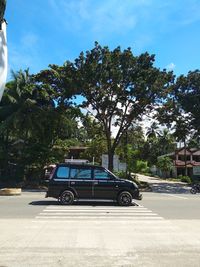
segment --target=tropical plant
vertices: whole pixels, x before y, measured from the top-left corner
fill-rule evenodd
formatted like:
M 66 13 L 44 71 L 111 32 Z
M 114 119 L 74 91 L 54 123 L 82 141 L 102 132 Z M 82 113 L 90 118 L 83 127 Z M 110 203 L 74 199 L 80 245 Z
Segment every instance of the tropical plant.
M 150 127 L 147 128 L 147 130 L 146 135 L 148 139 L 152 139 L 157 137 L 160 136 L 161 132 L 161 131 L 157 123 L 155 122 L 153 122 Z
M 77 118 L 80 113 L 79 109 L 75 107 L 56 104 L 52 99 L 53 89 L 45 86 L 42 82 L 36 81 L 34 76 L 30 75 L 28 70 L 13 73 L 13 79 L 7 84 L 5 93 L 0 104 L 0 140 L 1 144 L 0 155 L 0 163 L 1 175 L 5 177 L 10 176 L 22 177 L 19 179 L 28 178 L 42 170 L 43 166 L 49 163 L 57 162 L 63 159 L 68 149 L 66 140 L 72 138 L 76 139 L 76 133 L 78 129 L 78 122 Z M 13 170 L 15 168 L 16 175 Z
M 159 157 L 158 159 L 157 166 L 163 173 L 165 178 L 166 178 L 169 171 L 171 171 L 171 170 L 173 166 L 172 161 L 169 157 L 165 156 L 163 157 Z

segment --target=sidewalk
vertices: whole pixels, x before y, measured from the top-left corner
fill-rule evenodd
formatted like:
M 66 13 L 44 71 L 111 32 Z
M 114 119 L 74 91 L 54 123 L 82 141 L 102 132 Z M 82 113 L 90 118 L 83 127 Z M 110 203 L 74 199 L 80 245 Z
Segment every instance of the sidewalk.
M 159 178 L 147 176 L 141 174 L 137 174 L 139 180 L 148 183 L 152 190 L 152 192 L 160 193 L 164 193 L 181 194 L 190 194 L 190 188 L 187 183 L 170 181 Z

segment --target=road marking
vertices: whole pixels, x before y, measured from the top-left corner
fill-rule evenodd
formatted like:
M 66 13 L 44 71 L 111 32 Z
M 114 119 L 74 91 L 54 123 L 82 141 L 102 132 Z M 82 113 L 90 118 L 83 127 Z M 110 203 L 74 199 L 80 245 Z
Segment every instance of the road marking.
M 125 215 L 127 216 L 121 216 L 118 218 L 123 219 L 132 219 L 133 221 L 136 220 L 162 220 L 165 218 L 161 217 L 153 217 L 155 216 L 151 217 L 150 216 L 142 217 L 137 217 L 129 216 Z M 74 220 L 75 217 L 67 216 L 37 216 L 34 218 L 39 219 L 60 219 L 58 220 L 63 219 L 67 219 L 71 220 L 70 219 Z M 94 219 L 100 219 L 98 218 L 108 219 L 113 218 L 111 219 L 116 219 L 116 216 L 111 216 L 107 217 L 103 216 L 94 216 L 96 215 L 88 216 L 88 217 L 80 215 L 80 216 L 77 215 L 76 217 L 79 219 L 85 219 L 87 220 L 91 218 Z
M 92 210 L 84 209 L 76 210 L 72 210 L 66 209 L 68 210 L 62 209 L 57 209 L 59 210 L 53 209 L 46 209 L 45 212 L 50 213 L 57 212 L 61 212 L 68 213 L 68 212 L 72 213 L 76 213 L 78 211 L 80 213 L 94 213 L 94 211 L 96 211 L 106 213 L 120 213 L 118 214 L 125 213 L 150 213 L 153 211 L 149 210 L 134 210 L 130 211 L 116 210 Z
M 184 197 L 171 194 L 168 194 L 162 193 L 162 195 L 169 196 L 182 199 L 189 199 L 185 197 Z
M 130 213 L 130 212 L 125 214 L 125 215 L 121 213 L 117 212 L 119 213 L 109 212 L 98 212 L 98 216 L 104 215 L 109 216 L 121 216 L 119 215 L 124 216 L 122 215 L 127 216 L 136 216 L 134 215 L 140 216 L 149 215 L 154 216 L 159 214 L 156 213 L 150 213 L 152 214 L 146 213 L 142 213 L 138 212 Z M 79 212 L 77 215 L 77 213 L 69 212 L 68 213 L 64 212 L 56 212 L 52 213 L 46 212 L 41 212 L 40 215 L 44 215 L 51 216 L 57 215 L 72 216 L 94 216 L 94 213 L 90 214 L 92 213 Z
M 71 221 L 78 220 L 98 220 L 102 221 L 103 220 L 123 221 L 129 220 L 127 221 L 144 220 L 144 221 L 151 220 L 163 220 L 164 218 L 155 213 L 148 209 L 142 206 L 131 206 L 127 207 L 111 206 L 103 206 L 105 207 L 99 206 L 92 207 L 82 206 L 52 206 L 48 206 L 34 218 L 37 220 L 47 220 L 45 221 L 53 220 L 51 221 L 67 220 Z

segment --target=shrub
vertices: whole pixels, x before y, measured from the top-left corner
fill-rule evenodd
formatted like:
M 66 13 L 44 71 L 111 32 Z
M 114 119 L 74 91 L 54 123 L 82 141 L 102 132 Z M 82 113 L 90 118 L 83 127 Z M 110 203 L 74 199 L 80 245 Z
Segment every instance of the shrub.
M 135 172 L 142 173 L 148 173 L 149 171 L 149 167 L 147 166 L 147 162 L 146 161 L 138 160 L 136 161 Z
M 181 182 L 191 183 L 192 182 L 190 177 L 188 176 L 179 175 L 178 178 L 179 180 L 180 178 Z

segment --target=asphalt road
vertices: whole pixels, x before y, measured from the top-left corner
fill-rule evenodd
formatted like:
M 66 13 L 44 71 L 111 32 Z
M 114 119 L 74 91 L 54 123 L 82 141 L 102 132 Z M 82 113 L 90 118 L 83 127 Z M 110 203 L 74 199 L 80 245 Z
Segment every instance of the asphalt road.
M 8 267 L 23 266 L 112 266 L 173 266 L 180 267 L 185 266 L 200 267 L 200 195 L 162 193 L 154 192 L 143 193 L 143 201 L 137 201 L 138 206 L 120 207 L 110 202 L 78 202 L 71 206 L 60 206 L 55 199 L 44 199 L 45 193 L 24 192 L 21 196 L 5 197 L 0 197 L 0 266 Z

